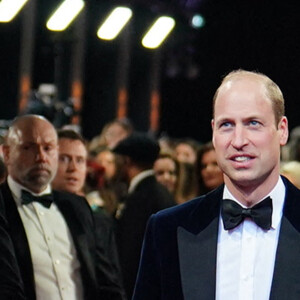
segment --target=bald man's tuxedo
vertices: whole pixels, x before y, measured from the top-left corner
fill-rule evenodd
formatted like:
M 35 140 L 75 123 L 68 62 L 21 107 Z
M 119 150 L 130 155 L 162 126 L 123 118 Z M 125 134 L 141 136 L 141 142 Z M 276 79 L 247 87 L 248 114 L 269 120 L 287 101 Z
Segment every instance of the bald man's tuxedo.
M 153 215 L 149 220 L 144 242 L 141 262 L 133 300 L 140 300 L 211 300 L 215 299 L 216 281 L 216 266 L 218 231 L 221 204 L 224 186 L 222 186 L 208 194 L 190 201 L 182 205 L 161 211 Z M 286 189 L 286 193 L 275 263 L 270 299 L 275 300 L 300 300 L 300 191 L 287 180 L 283 178 Z
M 103 252 L 103 242 L 95 237 L 99 234 L 95 232 L 95 221 L 91 211 L 85 199 L 77 195 L 61 192 L 53 191 L 53 200 L 62 214 L 67 224 L 73 239 L 81 269 L 81 275 L 84 292 L 84 299 L 90 300 L 99 299 L 106 299 L 119 300 L 123 299 L 123 291 L 119 283 L 117 278 L 110 273 L 109 262 Z M 33 264 L 31 257 L 29 245 L 24 227 L 15 202 L 7 183 L 0 185 L 0 191 L 5 206 L 6 216 L 8 223 L 8 230 L 12 239 L 22 279 L 24 283 L 25 294 L 28 299 L 36 299 Z

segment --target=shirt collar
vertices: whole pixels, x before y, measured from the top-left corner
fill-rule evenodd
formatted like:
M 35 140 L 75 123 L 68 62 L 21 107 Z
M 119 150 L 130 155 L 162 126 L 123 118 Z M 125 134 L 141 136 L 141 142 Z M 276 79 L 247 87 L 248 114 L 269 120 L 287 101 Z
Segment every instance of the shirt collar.
M 285 195 L 286 189 L 285 191 L 285 186 L 280 176 L 279 177 L 278 182 L 270 193 L 263 198 L 265 198 L 269 196 L 271 197 L 273 206 L 272 221 L 272 228 L 276 229 L 279 226 L 283 211 L 283 210 Z M 235 201 L 243 207 L 245 207 L 245 205 L 241 204 L 229 191 L 225 184 L 223 195 L 223 199 L 231 199 Z
M 149 170 L 147 170 L 143 171 L 134 177 L 133 178 L 130 183 L 130 185 L 128 191 L 130 193 L 134 191 L 136 187 L 144 178 L 154 175 L 154 171 L 151 169 Z
M 41 196 L 45 194 L 49 194 L 52 192 L 51 187 L 50 185 L 47 186 L 45 190 L 40 193 L 34 193 L 28 189 L 17 182 L 9 175 L 7 181 L 9 187 L 13 195 L 16 200 L 21 199 L 21 191 L 24 190 L 25 190 L 36 196 Z

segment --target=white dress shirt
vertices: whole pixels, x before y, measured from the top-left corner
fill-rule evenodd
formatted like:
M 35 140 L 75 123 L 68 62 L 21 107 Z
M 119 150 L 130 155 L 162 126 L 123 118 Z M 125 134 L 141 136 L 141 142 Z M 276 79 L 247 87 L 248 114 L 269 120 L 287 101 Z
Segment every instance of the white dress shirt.
M 83 299 L 83 290 L 80 272 L 80 264 L 78 260 L 74 244 L 68 227 L 62 215 L 57 206 L 53 202 L 49 209 L 36 201 L 26 205 L 21 205 L 21 190 L 26 189 L 16 182 L 9 176 L 8 179 L 8 184 L 11 190 L 24 226 L 29 244 L 33 266 L 37 300 L 51 300 L 55 299 L 68 300 L 75 300 Z M 51 193 L 51 187 L 49 186 L 40 195 Z
M 247 218 L 237 227 L 228 231 L 224 229 L 222 219 L 220 217 L 217 253 L 216 300 L 265 300 L 269 299 L 274 269 L 275 259 L 285 195 L 285 187 L 280 177 L 277 184 L 268 196 L 272 197 L 273 209 L 271 230 L 264 230 L 259 227 L 251 220 Z M 228 198 L 240 203 L 233 197 L 225 186 L 223 195 L 223 199 Z

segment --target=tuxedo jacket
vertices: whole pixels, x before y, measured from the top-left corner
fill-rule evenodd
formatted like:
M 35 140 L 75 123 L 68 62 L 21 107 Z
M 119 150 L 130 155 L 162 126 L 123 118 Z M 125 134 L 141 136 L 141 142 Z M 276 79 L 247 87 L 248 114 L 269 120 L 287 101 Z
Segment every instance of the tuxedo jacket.
M 220 206 L 222 199 L 224 186 L 220 186 L 217 190 L 179 206 L 159 212 L 151 217 L 149 221 L 144 241 L 140 266 L 133 300 L 183 300 L 215 300 L 216 278 L 216 265 L 218 229 L 220 214 Z M 270 296 L 271 300 L 300 300 L 300 191 L 287 180 L 283 178 L 286 189 L 286 194 L 276 256 Z
M 97 234 L 95 230 L 95 221 L 91 211 L 86 201 L 83 197 L 68 193 L 53 191 L 53 200 L 62 214 L 71 233 L 77 253 L 81 268 L 81 275 L 84 292 L 84 299 L 90 300 L 99 299 L 111 299 L 118 300 L 123 299 L 121 288 L 111 275 L 108 266 L 109 263 L 103 251 L 103 244 L 102 240 L 96 239 Z M 33 266 L 31 258 L 29 245 L 24 227 L 15 202 L 7 183 L 3 183 L 0 187 L 1 194 L 5 205 L 5 213 L 8 224 L 8 228 L 14 247 L 22 279 L 24 283 L 25 294 L 28 299 L 32 300 L 36 299 Z
M 5 214 L 3 201 L 0 198 L 0 299 L 5 300 L 13 299 L 18 300 L 25 299 L 24 288 L 16 258 L 13 245 L 10 237 L 8 231 L 8 225 L 4 215 Z
M 125 289 L 127 293 L 127 297 L 131 299 L 137 274 L 143 240 L 148 219 L 153 214 L 168 207 L 175 205 L 174 199 L 164 186 L 158 183 L 153 175 L 151 175 L 140 181 L 133 192 L 129 194 L 125 201 L 125 207 L 117 223 L 117 243 L 120 256 L 120 262 L 123 275 Z

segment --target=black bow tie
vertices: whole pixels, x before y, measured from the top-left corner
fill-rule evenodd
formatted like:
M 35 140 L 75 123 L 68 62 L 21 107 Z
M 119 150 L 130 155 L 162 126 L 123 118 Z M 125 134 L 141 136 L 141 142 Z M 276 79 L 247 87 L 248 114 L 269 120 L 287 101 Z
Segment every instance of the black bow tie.
M 240 224 L 247 217 L 252 219 L 257 225 L 263 229 L 268 230 L 270 229 L 272 220 L 272 209 L 273 211 L 272 202 L 272 198 L 268 197 L 251 208 L 244 208 L 234 201 L 233 200 L 225 199 L 222 202 L 222 206 L 221 213 L 225 230 L 229 230 L 234 228 Z
M 25 190 L 22 190 L 22 194 L 21 196 L 22 200 L 22 204 L 28 204 L 34 201 L 39 202 L 44 206 L 49 209 L 53 201 L 53 197 L 52 194 L 47 194 L 40 196 L 35 196 L 33 195 L 29 192 Z

